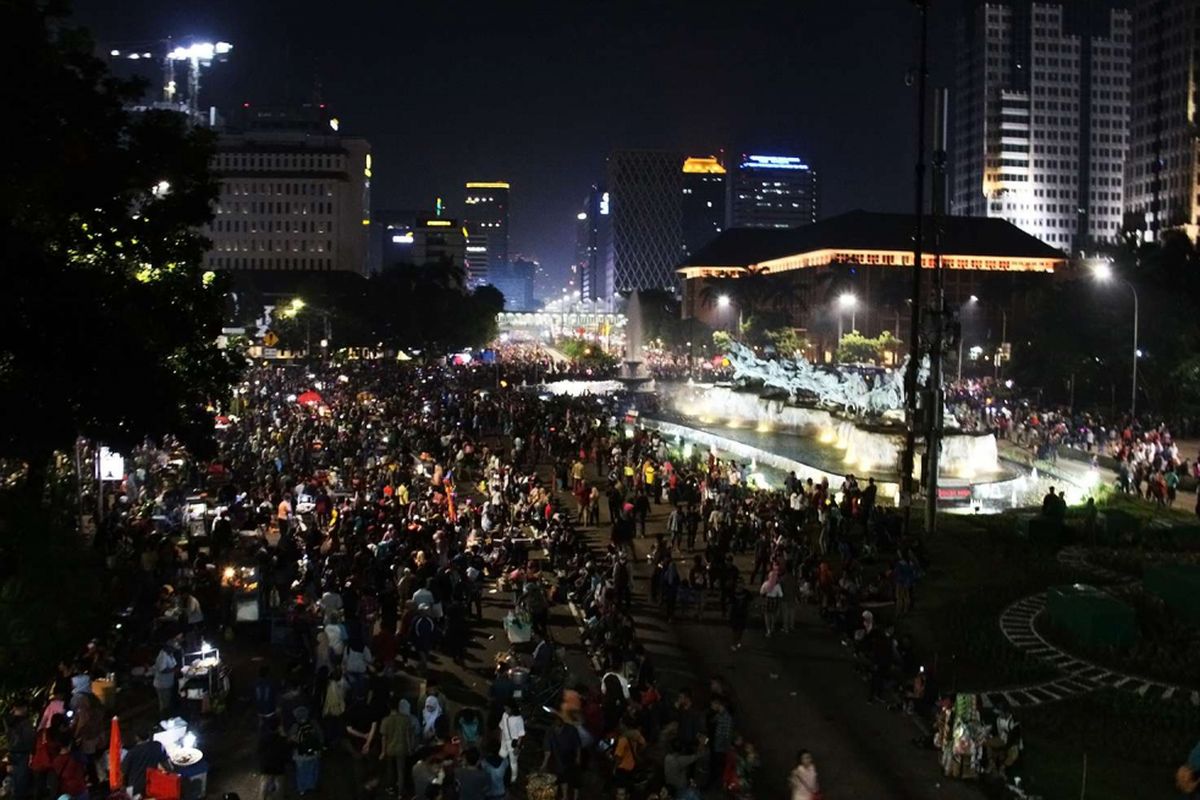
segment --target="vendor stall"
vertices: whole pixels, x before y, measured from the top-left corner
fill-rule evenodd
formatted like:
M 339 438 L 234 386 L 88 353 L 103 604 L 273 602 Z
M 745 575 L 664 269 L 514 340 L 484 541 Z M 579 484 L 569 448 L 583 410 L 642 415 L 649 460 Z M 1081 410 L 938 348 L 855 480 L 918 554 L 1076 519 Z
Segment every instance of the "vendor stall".
M 178 788 L 180 800 L 199 800 L 207 795 L 207 778 L 209 767 L 204 752 L 197 747 L 197 739 L 183 719 L 175 718 L 161 722 L 162 731 L 155 734 L 153 738 L 163 745 L 168 757 L 172 775 L 178 777 Z
M 229 688 L 229 678 L 228 669 L 221 660 L 219 650 L 204 642 L 199 650 L 193 653 L 184 654 L 179 683 L 179 694 L 183 700 L 194 705 L 201 715 L 217 708 L 223 707 Z
M 257 622 L 260 618 L 259 585 L 259 572 L 257 567 L 252 565 L 230 566 L 224 567 L 221 580 L 222 588 L 231 592 L 235 622 Z

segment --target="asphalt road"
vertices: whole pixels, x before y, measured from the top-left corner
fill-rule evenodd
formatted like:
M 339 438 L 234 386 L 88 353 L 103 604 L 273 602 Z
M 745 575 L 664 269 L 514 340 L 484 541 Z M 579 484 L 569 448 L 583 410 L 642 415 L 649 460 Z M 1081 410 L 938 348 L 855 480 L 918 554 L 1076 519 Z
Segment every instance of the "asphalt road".
M 935 752 L 912 744 L 919 732 L 910 717 L 867 702 L 867 684 L 856 674 L 852 657 L 811 605 L 800 609 L 795 632 L 767 639 L 761 621 L 753 619 L 740 652 L 731 652 L 732 637 L 728 625 L 712 607 L 699 622 L 677 613 L 674 623 L 667 623 L 661 609 L 649 602 L 649 567 L 644 559 L 656 533 L 664 532 L 669 505 L 654 505 L 647 527 L 648 538 L 636 541 L 634 616 L 641 639 L 655 662 L 660 684 L 668 690 L 691 686 L 698 701 L 706 703 L 709 678 L 720 675 L 732 687 L 736 705 L 735 725 L 759 750 L 761 761 L 756 797 L 787 798 L 787 775 L 800 748 L 814 752 L 823 791 L 828 797 L 900 800 L 979 800 L 984 794 L 971 784 L 943 778 Z M 601 527 L 583 529 L 597 547 L 608 543 L 607 509 L 603 510 Z M 748 555 L 738 558 L 743 575 L 752 567 Z

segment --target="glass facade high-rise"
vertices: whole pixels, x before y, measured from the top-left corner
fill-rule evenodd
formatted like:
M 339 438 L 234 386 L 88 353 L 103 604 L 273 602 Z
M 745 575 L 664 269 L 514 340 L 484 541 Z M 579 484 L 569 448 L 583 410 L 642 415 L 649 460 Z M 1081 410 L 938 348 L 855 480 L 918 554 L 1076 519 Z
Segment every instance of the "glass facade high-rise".
M 960 21 L 953 107 L 951 214 L 1003 218 L 1054 247 L 1069 251 L 1116 239 L 1121 229 L 1129 114 L 1130 14 L 1117 0 L 1082 3 L 1037 3 L 1024 0 L 969 4 Z
M 467 273 L 468 285 L 475 286 L 485 283 L 488 269 L 492 266 L 507 264 L 509 259 L 509 205 L 510 183 L 498 181 L 467 182 L 465 188 L 463 221 L 468 233 L 467 250 Z
M 653 288 L 677 290 L 678 282 L 674 271 L 680 260 L 681 226 L 682 155 L 673 152 L 646 150 L 617 150 L 607 160 L 607 187 L 611 220 L 611 242 L 604 255 L 611 260 L 612 290 L 618 292 Z
M 681 209 L 682 253 L 683 259 L 695 253 L 724 229 L 726 213 L 727 177 L 726 169 L 716 156 L 685 158 L 682 168 Z
M 1197 138 L 1197 87 L 1200 83 L 1200 3 L 1195 0 L 1137 0 L 1133 16 L 1133 60 L 1129 154 L 1126 162 L 1125 225 L 1144 232 L 1145 239 L 1153 239 L 1164 230 L 1182 229 L 1195 241 L 1200 230 L 1200 142 Z
M 770 155 L 743 155 L 734 175 L 731 188 L 731 227 L 770 228 L 791 228 L 816 222 L 818 213 L 818 185 L 816 172 L 799 157 Z
M 576 218 L 576 237 L 575 272 L 578 278 L 581 299 L 595 301 L 611 299 L 613 292 L 613 278 L 611 270 L 611 260 L 607 257 L 610 251 L 611 235 L 610 194 L 600 186 L 593 185 L 585 197 Z

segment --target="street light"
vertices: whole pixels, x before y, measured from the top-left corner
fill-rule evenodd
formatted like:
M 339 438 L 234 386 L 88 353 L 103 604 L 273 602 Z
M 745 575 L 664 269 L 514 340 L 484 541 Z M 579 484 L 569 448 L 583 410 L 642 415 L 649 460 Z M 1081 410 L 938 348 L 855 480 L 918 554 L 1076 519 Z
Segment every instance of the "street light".
M 838 310 L 838 335 L 837 339 L 839 346 L 843 337 L 843 313 L 848 310 L 851 314 L 851 327 L 853 331 L 856 327 L 856 311 L 858 303 L 858 299 L 853 293 L 845 292 L 838 296 L 837 300 Z
M 721 309 L 725 309 L 729 307 L 731 301 L 728 295 L 723 294 L 717 297 L 717 306 Z
M 962 378 L 963 344 L 965 336 L 961 318 L 960 319 L 958 339 L 959 338 L 958 346 L 957 369 L 957 382 L 961 382 Z M 979 302 L 979 298 L 973 293 L 963 305 L 964 310 L 969 306 Z
M 1096 260 L 1091 265 L 1093 278 L 1100 283 L 1105 283 L 1116 280 L 1124 284 L 1131 292 L 1133 299 L 1133 323 L 1131 401 L 1131 417 L 1136 418 L 1137 380 L 1137 372 L 1138 360 L 1141 354 L 1138 344 L 1139 322 L 1139 298 L 1135 287 L 1131 282 L 1116 275 L 1110 262 L 1105 260 Z

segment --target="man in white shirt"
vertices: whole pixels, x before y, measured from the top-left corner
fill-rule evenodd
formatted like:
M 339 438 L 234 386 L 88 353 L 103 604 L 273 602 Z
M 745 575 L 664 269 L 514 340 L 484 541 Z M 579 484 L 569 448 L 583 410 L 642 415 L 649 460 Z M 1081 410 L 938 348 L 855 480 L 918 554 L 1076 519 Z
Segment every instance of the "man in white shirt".
M 172 642 L 170 641 L 163 644 L 154 663 L 153 684 L 157 694 L 160 713 L 165 716 L 169 714 L 173 706 L 176 682 L 176 672 L 178 664 Z

